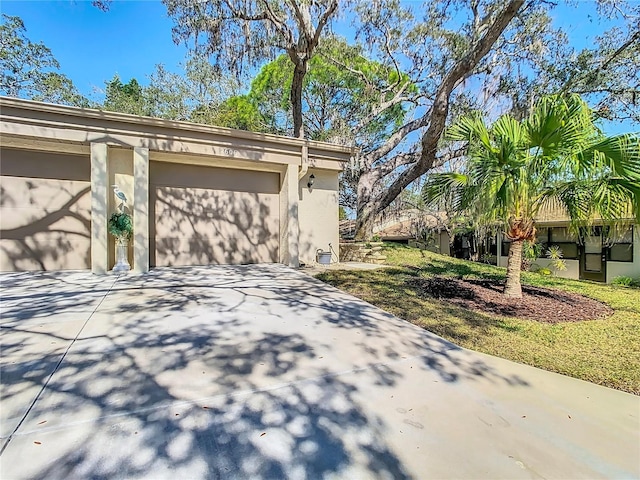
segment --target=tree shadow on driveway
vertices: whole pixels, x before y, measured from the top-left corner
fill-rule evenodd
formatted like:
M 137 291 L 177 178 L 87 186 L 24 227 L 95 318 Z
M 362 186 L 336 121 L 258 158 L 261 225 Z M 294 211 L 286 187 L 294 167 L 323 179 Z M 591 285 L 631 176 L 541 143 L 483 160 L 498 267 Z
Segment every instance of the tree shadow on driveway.
M 436 379 L 451 383 L 464 379 L 526 388 L 526 382 L 514 376 L 504 376 L 468 352 L 316 280 L 278 265 L 158 269 L 143 277 L 120 277 L 88 315 L 86 325 L 75 334 L 37 330 L 34 318 L 15 311 L 4 326 L 47 341 L 54 338 L 71 344 L 62 361 L 60 351 L 43 351 L 20 357 L 21 344 L 3 341 L 3 354 L 21 359 L 15 363 L 2 365 L 3 403 L 13 405 L 23 389 L 39 388 L 37 400 L 11 437 L 2 457 L 3 476 L 54 478 L 170 477 L 175 478 L 316 478 L 329 477 L 412 478 L 418 473 L 405 467 L 405 455 L 390 438 L 396 427 L 367 399 L 373 393 L 400 400 L 402 384 Z M 14 295 L 47 302 L 50 315 L 63 321 L 74 293 L 49 291 L 43 301 L 35 290 Z M 78 288 L 77 304 L 82 305 L 85 290 Z M 30 371 L 41 371 L 40 375 L 24 375 Z M 40 313 L 40 307 L 26 311 Z

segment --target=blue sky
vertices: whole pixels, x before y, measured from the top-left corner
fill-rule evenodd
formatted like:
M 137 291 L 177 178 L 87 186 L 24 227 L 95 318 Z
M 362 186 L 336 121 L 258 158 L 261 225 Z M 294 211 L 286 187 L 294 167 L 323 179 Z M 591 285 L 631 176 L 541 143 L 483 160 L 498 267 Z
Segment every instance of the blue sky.
M 109 12 L 103 12 L 92 6 L 90 1 L 79 0 L 41 1 L 23 1 L 3 0 L 1 4 L 2 13 L 21 17 L 27 29 L 27 37 L 32 41 L 41 41 L 50 48 L 61 66 L 61 72 L 70 77 L 82 93 L 90 94 L 94 88 L 104 88 L 104 82 L 117 73 L 125 82 L 134 77 L 145 84 L 147 75 L 152 73 L 156 64 L 163 63 L 170 71 L 178 71 L 187 51 L 185 47 L 174 45 L 171 33 L 172 21 L 168 18 L 165 7 L 158 1 L 115 1 Z
M 82 93 L 98 100 L 105 81 L 111 79 L 116 72 L 124 82 L 133 77 L 145 84 L 156 64 L 162 63 L 171 71 L 180 71 L 179 64 L 185 59 L 186 47 L 173 44 L 171 32 L 172 22 L 159 0 L 122 0 L 113 2 L 110 11 L 103 12 L 92 6 L 90 0 L 60 0 L 56 1 L 34 0 L 1 0 L 0 9 L 4 14 L 21 16 L 27 29 L 27 37 L 33 41 L 41 41 L 50 48 L 61 66 L 61 72 L 70 77 Z M 613 23 L 599 21 L 595 8 L 595 2 L 588 0 L 577 1 L 575 6 L 565 4 L 560 0 L 559 6 L 551 12 L 555 22 L 563 27 L 570 37 L 572 44 L 579 48 L 590 45 L 595 35 L 608 29 Z M 606 129 L 611 133 L 632 129 L 632 125 L 609 125 Z

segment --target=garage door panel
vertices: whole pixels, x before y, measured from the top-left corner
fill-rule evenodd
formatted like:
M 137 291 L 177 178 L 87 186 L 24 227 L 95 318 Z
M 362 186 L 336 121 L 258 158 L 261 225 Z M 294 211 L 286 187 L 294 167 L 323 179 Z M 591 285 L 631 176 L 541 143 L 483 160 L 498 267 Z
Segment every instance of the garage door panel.
M 273 240 L 257 245 L 253 245 L 244 238 L 230 238 L 222 239 L 218 237 L 183 237 L 172 237 L 156 238 L 156 266 L 179 266 L 217 264 L 231 264 L 273 262 L 278 261 L 278 242 Z
M 253 193 L 279 194 L 279 174 L 273 172 L 251 171 L 241 170 L 159 162 L 151 162 L 150 183 L 156 186 L 168 186 L 180 189 L 192 189 L 210 191 L 227 191 Z
M 167 236 L 215 236 L 225 238 L 235 237 L 240 234 L 254 244 L 264 241 L 279 233 L 279 204 L 276 196 L 263 194 L 251 194 L 239 192 L 209 191 L 198 189 L 192 189 L 182 192 L 178 189 L 167 187 L 158 187 L 156 191 L 156 235 L 160 237 Z
M 63 154 L 40 151 L 32 151 L 1 148 L 2 161 L 0 165 L 2 175 L 9 176 L 44 179 L 75 181 L 85 182 L 90 180 L 90 160 L 89 156 L 79 155 Z
M 74 269 L 86 269 L 90 263 L 90 239 L 82 235 L 69 234 L 65 232 L 41 232 L 27 238 L 19 240 L 3 238 L 0 242 L 0 263 L 5 271 L 51 270 Z
M 77 212 L 89 212 L 91 207 L 89 194 L 90 184 L 89 180 L 85 182 L 51 179 L 18 177 L 3 175 L 0 187 L 0 202 L 3 208 L 30 208 L 43 209 L 51 211 L 63 208 Z
M 275 262 L 279 261 L 279 195 L 272 193 L 275 185 L 279 185 L 279 175 L 275 173 L 244 171 L 231 171 L 224 169 L 196 167 L 185 165 L 174 166 L 166 170 L 164 165 L 160 166 L 162 175 L 153 172 L 156 167 L 152 162 L 152 179 L 168 182 L 167 171 L 174 172 L 178 185 L 151 185 L 154 224 L 150 227 L 154 246 L 151 262 L 155 266 Z M 203 188 L 206 183 L 202 179 L 210 179 L 212 185 L 225 189 Z M 238 186 L 245 185 L 243 192 L 228 190 L 231 186 Z M 234 180 L 228 184 L 220 183 L 221 177 L 229 177 Z M 260 179 L 264 180 L 264 191 L 260 191 Z M 252 191 L 247 191 L 246 185 L 250 186 Z M 190 186 L 188 179 L 194 180 Z
M 1 271 L 35 270 L 86 269 L 90 264 L 91 200 L 90 196 L 89 159 L 84 157 L 54 155 L 41 152 L 25 152 L 2 149 L 0 197 L 0 267 Z

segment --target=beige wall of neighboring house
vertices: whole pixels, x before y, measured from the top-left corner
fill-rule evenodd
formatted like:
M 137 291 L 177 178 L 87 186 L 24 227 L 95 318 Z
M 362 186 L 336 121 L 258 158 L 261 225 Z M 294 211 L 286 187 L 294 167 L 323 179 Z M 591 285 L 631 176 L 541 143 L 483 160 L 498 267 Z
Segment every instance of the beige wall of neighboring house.
M 633 262 L 623 262 L 607 261 L 606 279 L 607 283 L 612 282 L 614 278 L 621 276 L 626 276 L 638 279 L 640 279 L 640 225 L 635 225 L 633 235 Z
M 128 198 L 127 208 L 134 220 L 134 236 L 128 258 L 134 271 L 145 272 L 151 266 L 227 263 L 280 262 L 291 265 L 314 262 L 316 250 L 338 245 L 338 175 L 352 150 L 341 146 L 222 128 L 0 97 L 0 169 L 2 193 L 0 204 L 0 271 L 91 268 L 95 273 L 105 273 L 113 267 L 116 245 L 107 233 L 107 217 L 119 207 L 111 187 L 116 183 Z M 314 173 L 314 187 L 307 188 L 308 176 Z
M 624 247 L 630 261 L 615 261 L 611 259 L 610 247 L 604 246 L 600 255 L 602 259 L 601 263 L 603 271 L 601 275 L 596 274 L 585 271 L 586 260 L 584 247 L 576 245 L 575 250 L 578 254 L 578 259 L 565 258 L 566 270 L 554 272 L 554 275 L 564 278 L 573 279 L 586 279 L 611 283 L 616 277 L 623 276 L 631 277 L 636 279 L 640 279 L 640 225 L 635 224 L 632 228 L 633 233 L 630 238 L 618 239 L 625 240 L 623 244 L 617 243 L 618 247 Z M 538 224 L 538 229 L 554 228 L 563 229 L 569 226 L 567 222 L 554 223 L 547 220 Z M 498 241 L 498 266 L 506 267 L 508 258 L 502 249 L 502 244 Z M 553 269 L 550 267 L 551 261 L 546 258 L 539 258 L 534 261 L 538 266 Z M 557 244 L 553 240 L 550 244 Z

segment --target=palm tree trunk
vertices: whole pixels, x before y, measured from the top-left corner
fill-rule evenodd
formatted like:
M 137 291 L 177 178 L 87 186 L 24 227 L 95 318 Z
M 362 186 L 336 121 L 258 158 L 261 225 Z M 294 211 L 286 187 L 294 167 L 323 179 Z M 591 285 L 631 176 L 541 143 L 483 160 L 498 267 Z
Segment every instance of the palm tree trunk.
M 523 246 L 523 240 L 514 240 L 511 244 L 509 250 L 507 268 L 507 278 L 505 288 L 503 293 L 506 297 L 513 298 L 522 298 L 522 291 L 520 278 Z

